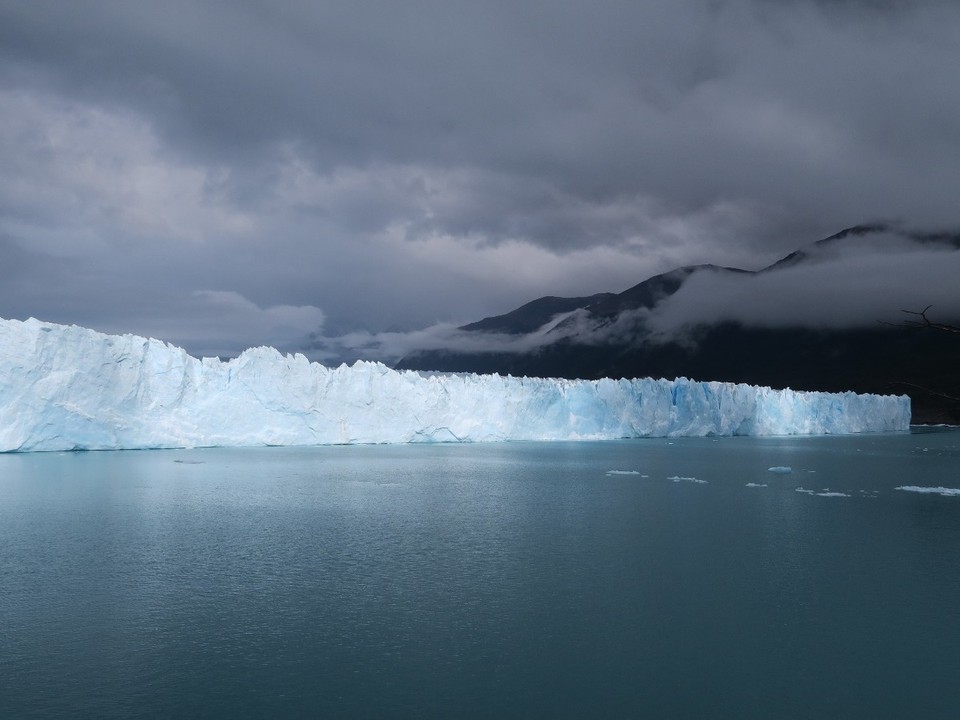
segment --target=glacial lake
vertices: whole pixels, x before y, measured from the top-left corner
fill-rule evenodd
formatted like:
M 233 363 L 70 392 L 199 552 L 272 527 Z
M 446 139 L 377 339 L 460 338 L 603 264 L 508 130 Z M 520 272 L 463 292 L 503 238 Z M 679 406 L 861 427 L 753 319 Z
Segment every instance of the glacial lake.
M 590 443 L 519 443 L 17 454 L 0 455 L 0 718 L 280 717 L 331 718 L 957 718 L 960 703 L 960 496 L 897 490 L 901 487 L 960 488 L 960 430 L 930 430 L 898 435 L 790 438 L 657 439 Z

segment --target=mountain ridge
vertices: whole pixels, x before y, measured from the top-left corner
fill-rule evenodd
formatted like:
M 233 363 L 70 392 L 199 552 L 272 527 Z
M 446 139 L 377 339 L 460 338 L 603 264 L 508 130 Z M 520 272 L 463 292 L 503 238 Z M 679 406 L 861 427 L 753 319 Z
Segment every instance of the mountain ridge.
M 465 352 L 450 349 L 413 352 L 397 362 L 396 368 L 439 371 L 492 372 L 517 375 L 595 379 L 603 377 L 689 377 L 699 380 L 733 381 L 797 389 L 909 394 L 914 404 L 915 419 L 920 422 L 960 422 L 960 404 L 940 396 L 960 397 L 960 384 L 953 369 L 960 366 L 960 343 L 955 335 L 899 325 L 882 325 L 876 321 L 853 327 L 754 326 L 733 319 L 694 324 L 673 336 L 662 337 L 649 327 L 648 319 L 693 278 L 709 273 L 737 282 L 739 278 L 778 278 L 778 273 L 813 266 L 854 241 L 960 250 L 960 233 L 927 233 L 903 231 L 886 224 L 874 223 L 854 226 L 800 248 L 756 271 L 706 264 L 684 266 L 650 277 L 619 293 L 600 293 L 579 298 L 545 297 L 503 314 L 460 327 L 466 333 L 497 331 L 520 337 L 540 329 L 544 336 L 529 348 L 517 351 Z M 570 313 L 544 332 L 547 322 L 555 321 L 563 313 Z M 563 308 L 547 318 L 552 308 Z M 519 311 L 532 308 L 539 313 Z

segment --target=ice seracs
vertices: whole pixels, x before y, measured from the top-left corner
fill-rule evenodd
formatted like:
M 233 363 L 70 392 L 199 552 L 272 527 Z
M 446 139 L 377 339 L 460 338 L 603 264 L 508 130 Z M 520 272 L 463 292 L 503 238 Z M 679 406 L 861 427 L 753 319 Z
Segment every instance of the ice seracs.
M 800 392 L 728 383 L 645 379 L 584 381 L 396 371 L 376 362 L 331 368 L 266 347 L 249 349 L 232 361 L 191 357 L 184 350 L 159 341 L 131 335 L 113 336 L 74 326 L 0 319 L 0 451 L 160 448 L 176 447 L 529 440 L 583 440 L 667 436 L 820 434 L 905 431 L 909 427 L 910 409 L 908 397 Z

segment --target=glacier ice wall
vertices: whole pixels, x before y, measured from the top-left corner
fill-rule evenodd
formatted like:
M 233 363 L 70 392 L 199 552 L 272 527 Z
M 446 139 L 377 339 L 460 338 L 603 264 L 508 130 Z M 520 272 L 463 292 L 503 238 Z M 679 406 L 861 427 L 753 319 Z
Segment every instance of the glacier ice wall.
M 232 361 L 191 357 L 183 349 L 134 335 L 113 336 L 74 326 L 0 319 L 0 451 L 160 448 L 210 446 L 291 445 L 465 441 L 611 439 L 627 437 L 702 435 L 781 435 L 904 431 L 909 426 L 910 406 L 907 397 L 800 392 L 726 383 L 651 379 L 582 381 L 396 371 L 376 362 L 331 368 L 265 347 L 249 349 Z

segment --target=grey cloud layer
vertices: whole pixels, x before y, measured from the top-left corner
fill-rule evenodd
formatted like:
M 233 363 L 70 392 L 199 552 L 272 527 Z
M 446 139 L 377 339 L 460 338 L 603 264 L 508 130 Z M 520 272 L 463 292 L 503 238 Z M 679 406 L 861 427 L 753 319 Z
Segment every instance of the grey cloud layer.
M 960 320 L 960 295 L 957 291 L 957 280 L 960 276 L 960 250 L 944 244 L 919 245 L 895 233 L 871 234 L 865 238 L 846 238 L 841 245 L 808 249 L 809 256 L 800 264 L 782 266 L 757 274 L 727 272 L 717 268 L 696 270 L 677 291 L 651 309 L 644 308 L 620 313 L 614 319 L 596 318 L 584 309 L 557 315 L 536 331 L 525 335 L 467 332 L 444 323 L 410 333 L 354 333 L 336 337 L 316 336 L 310 348 L 315 357 L 333 361 L 356 356 L 391 363 L 417 350 L 443 350 L 458 353 L 526 353 L 559 340 L 584 345 L 655 343 L 674 341 L 695 342 L 697 327 L 732 321 L 748 327 L 791 327 L 839 329 L 876 326 L 880 323 L 900 325 L 915 318 L 903 313 L 920 311 L 929 305 L 931 319 L 953 322 Z
M 231 353 L 250 343 L 296 341 L 314 331 L 341 336 L 360 328 L 375 333 L 466 321 L 504 311 L 542 294 L 576 295 L 625 288 L 656 272 L 693 261 L 759 267 L 795 247 L 860 221 L 893 216 L 924 227 L 960 225 L 955 190 L 960 184 L 960 96 L 955 89 L 960 11 L 955 3 L 781 2 L 658 0 L 653 2 L 381 3 L 73 3 L 53 5 L 0 1 L 0 246 L 5 249 L 0 315 L 35 316 L 158 335 L 211 352 Z M 212 326 L 235 329 L 211 334 L 206 344 L 197 339 Z

